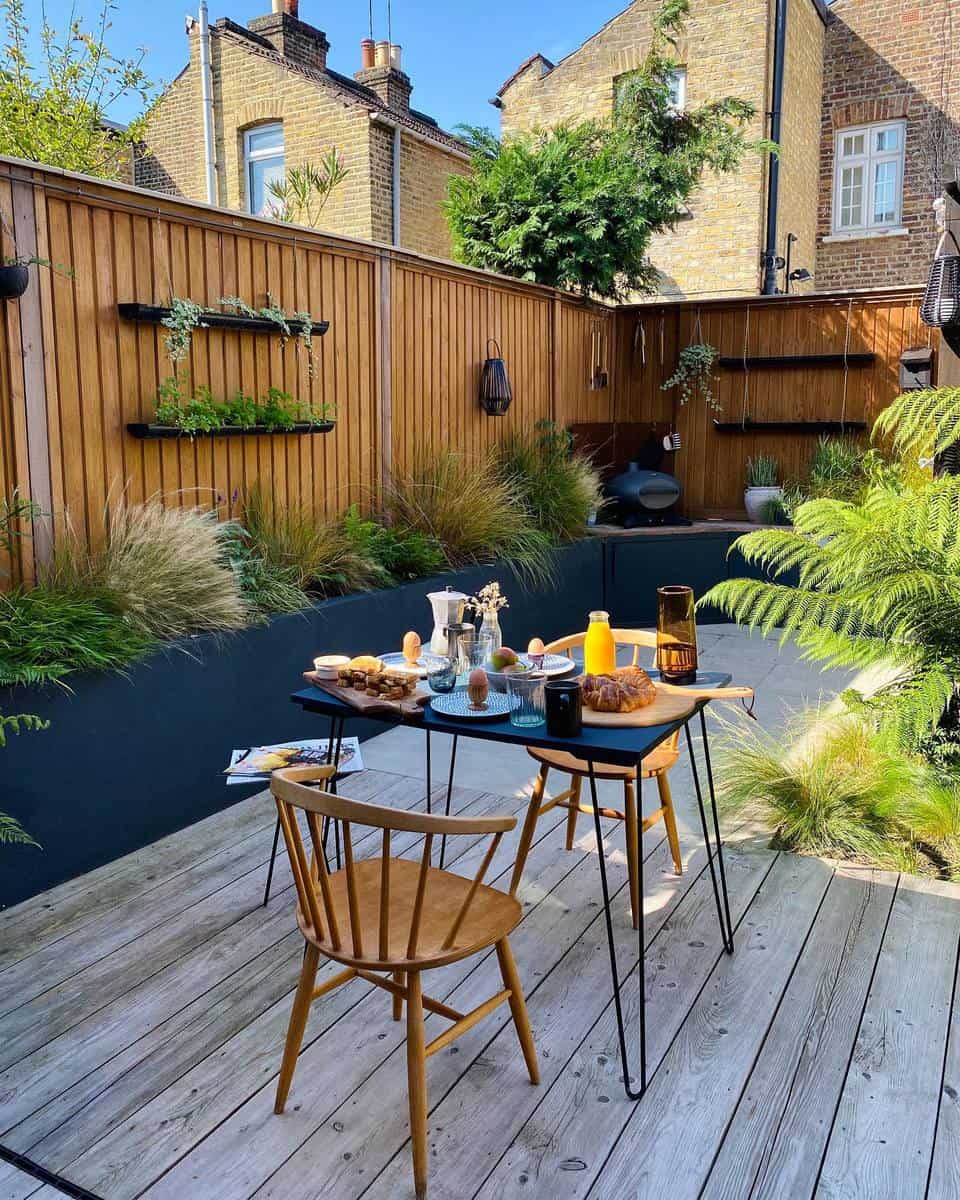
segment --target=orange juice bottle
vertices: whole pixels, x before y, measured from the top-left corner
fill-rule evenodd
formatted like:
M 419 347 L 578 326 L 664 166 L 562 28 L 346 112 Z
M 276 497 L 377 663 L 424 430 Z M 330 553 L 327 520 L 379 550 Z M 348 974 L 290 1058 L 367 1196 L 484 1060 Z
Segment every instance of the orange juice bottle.
M 589 614 L 589 624 L 584 643 L 584 655 L 585 671 L 589 674 L 611 674 L 616 668 L 616 648 L 613 634 L 609 622 L 609 613 L 597 609 Z

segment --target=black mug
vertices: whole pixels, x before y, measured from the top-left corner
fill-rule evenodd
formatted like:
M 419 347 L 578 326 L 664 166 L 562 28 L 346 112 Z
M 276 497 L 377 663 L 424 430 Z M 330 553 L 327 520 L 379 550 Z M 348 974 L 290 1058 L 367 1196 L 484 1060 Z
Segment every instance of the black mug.
M 562 738 L 571 738 L 580 735 L 582 727 L 582 696 L 579 683 L 572 681 L 552 681 L 545 684 L 545 703 L 547 731 L 552 736 Z

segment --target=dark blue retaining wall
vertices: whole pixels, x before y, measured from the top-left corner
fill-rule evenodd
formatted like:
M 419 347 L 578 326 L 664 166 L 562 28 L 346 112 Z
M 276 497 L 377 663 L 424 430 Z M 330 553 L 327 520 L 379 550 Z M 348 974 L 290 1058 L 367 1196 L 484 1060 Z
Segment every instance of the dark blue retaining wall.
M 729 572 L 725 554 L 735 534 L 710 531 L 644 538 L 583 540 L 559 553 L 559 586 L 525 594 L 514 572 L 506 566 L 471 568 L 389 590 L 331 599 L 306 613 L 279 617 L 266 626 L 223 637 L 200 637 L 156 653 L 128 673 L 71 676 L 71 694 L 59 689 L 0 689 L 0 712 L 33 712 L 52 722 L 49 731 L 12 737 L 0 754 L 0 809 L 16 815 L 44 849 L 10 847 L 0 851 L 0 907 L 10 905 L 149 843 L 242 799 L 249 791 L 226 787 L 222 774 L 232 748 L 326 734 L 326 726 L 288 701 L 316 653 L 357 653 L 397 647 L 408 628 L 428 633 L 433 622 L 425 593 L 449 584 L 469 594 L 496 577 L 513 604 L 503 614 L 504 641 L 522 650 L 534 634 L 547 640 L 584 627 L 589 610 L 606 606 L 617 625 L 654 623 L 656 586 L 666 582 L 691 584 L 699 595 Z M 369 737 L 380 728 L 367 720 L 347 732 Z

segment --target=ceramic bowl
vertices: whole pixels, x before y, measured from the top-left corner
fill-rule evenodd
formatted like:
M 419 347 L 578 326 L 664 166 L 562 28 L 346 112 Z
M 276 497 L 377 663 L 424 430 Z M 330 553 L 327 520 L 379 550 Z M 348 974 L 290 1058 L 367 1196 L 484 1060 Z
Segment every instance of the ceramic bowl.
M 314 658 L 314 671 L 318 677 L 325 680 L 336 681 L 339 669 L 346 666 L 350 661 L 349 657 L 344 655 L 325 655 Z

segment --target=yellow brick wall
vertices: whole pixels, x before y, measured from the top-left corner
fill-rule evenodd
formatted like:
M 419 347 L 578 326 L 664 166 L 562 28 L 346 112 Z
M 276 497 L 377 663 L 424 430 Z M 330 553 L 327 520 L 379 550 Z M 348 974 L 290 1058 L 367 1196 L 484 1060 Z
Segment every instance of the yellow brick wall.
M 821 100 L 823 69 L 824 25 L 810 0 L 788 0 L 785 58 L 783 115 L 781 134 L 780 177 L 777 233 L 777 252 L 785 258 L 788 232 L 798 235 L 791 252 L 791 267 L 806 267 L 812 274 L 815 269 L 820 156 Z M 790 284 L 791 291 L 813 291 L 816 281 Z M 780 285 L 785 283 L 781 274 Z
M 450 259 L 452 253 L 449 229 L 442 206 L 446 197 L 448 181 L 451 174 L 469 174 L 469 163 L 411 137 L 401 135 L 400 178 L 401 187 L 400 238 L 402 245 L 421 253 Z
M 332 194 L 322 213 L 320 227 L 335 233 L 390 243 L 392 236 L 392 129 L 369 121 L 368 108 L 270 60 L 248 52 L 234 38 L 214 33 L 211 41 L 219 204 L 232 208 L 246 208 L 246 186 L 243 161 L 243 131 L 255 125 L 278 120 L 283 122 L 286 165 L 318 160 L 330 146 L 336 146 L 348 171 L 345 180 Z M 199 82 L 199 40 L 196 33 L 190 37 L 191 64 L 164 93 L 151 112 L 146 135 L 147 155 L 138 162 L 137 183 L 197 200 L 205 200 L 202 118 Z M 449 257 L 450 241 L 440 205 L 450 171 L 467 170 L 466 162 L 406 135 L 401 156 L 401 245 L 415 251 Z
M 762 247 L 764 166 L 759 155 L 749 154 L 735 173 L 719 177 L 708 173 L 689 205 L 694 217 L 680 222 L 676 230 L 653 239 L 650 257 L 662 274 L 662 293 L 689 296 L 758 291 L 759 259 Z M 505 135 L 563 122 L 608 115 L 612 111 L 615 77 L 640 66 L 649 45 L 651 14 L 658 8 L 658 0 L 637 0 L 542 79 L 536 62 L 503 93 L 502 128 Z M 754 103 L 758 114 L 749 131 L 751 137 L 762 137 L 767 79 L 765 64 L 769 16 L 769 0 L 694 0 L 677 56 L 686 69 L 686 105 L 691 108 L 729 94 Z M 819 83 L 815 80 L 809 85 L 819 105 Z

